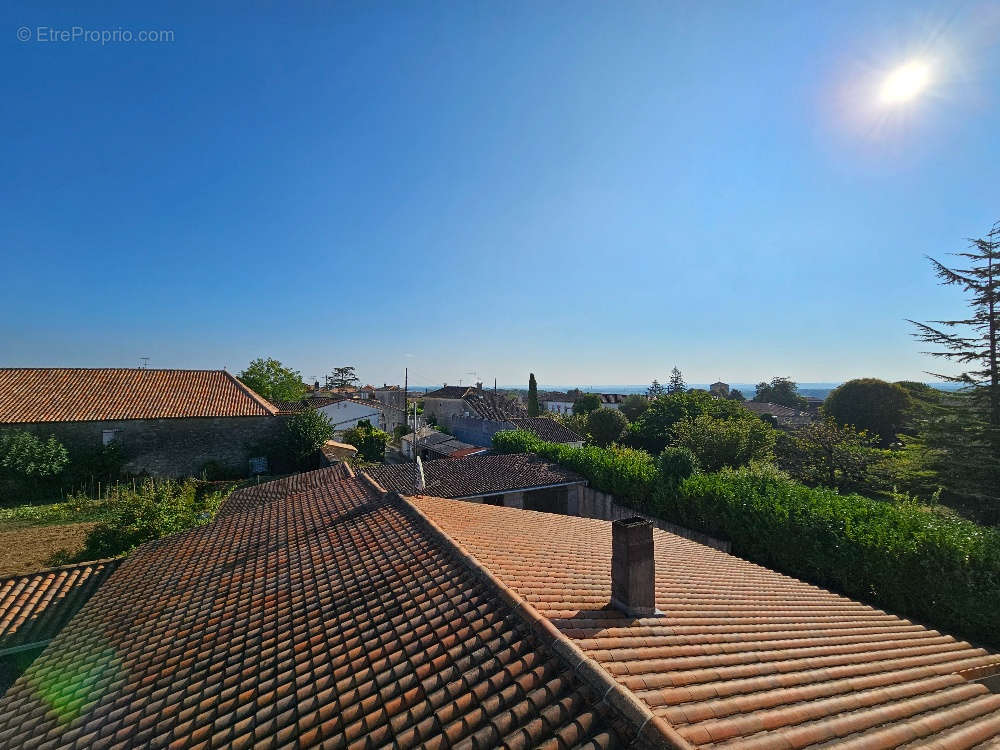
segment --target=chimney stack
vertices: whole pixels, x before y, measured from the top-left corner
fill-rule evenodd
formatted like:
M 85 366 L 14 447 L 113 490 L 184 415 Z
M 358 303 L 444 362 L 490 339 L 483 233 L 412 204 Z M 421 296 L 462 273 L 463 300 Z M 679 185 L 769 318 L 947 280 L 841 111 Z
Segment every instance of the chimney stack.
M 630 616 L 643 617 L 658 614 L 655 602 L 655 566 L 653 554 L 653 538 L 651 521 L 638 516 L 614 521 L 612 525 L 612 606 Z

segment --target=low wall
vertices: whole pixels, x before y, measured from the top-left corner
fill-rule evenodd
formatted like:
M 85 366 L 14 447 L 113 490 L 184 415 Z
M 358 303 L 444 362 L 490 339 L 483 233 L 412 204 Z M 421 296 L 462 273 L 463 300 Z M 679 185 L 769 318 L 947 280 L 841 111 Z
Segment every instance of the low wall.
M 631 508 L 616 503 L 614 496 L 592 488 L 580 486 L 577 493 L 570 493 L 569 504 L 569 515 L 610 521 L 637 516 L 647 519 L 657 528 L 700 543 L 727 553 L 731 553 L 731 543 L 639 512 Z

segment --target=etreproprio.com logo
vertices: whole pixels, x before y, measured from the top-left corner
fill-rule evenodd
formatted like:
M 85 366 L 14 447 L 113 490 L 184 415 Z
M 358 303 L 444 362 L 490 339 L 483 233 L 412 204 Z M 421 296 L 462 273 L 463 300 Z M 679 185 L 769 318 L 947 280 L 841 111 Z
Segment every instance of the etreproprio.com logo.
M 167 43 L 175 41 L 175 32 L 170 29 L 149 29 L 135 30 L 118 27 L 114 28 L 91 29 L 83 26 L 74 26 L 67 28 L 44 26 L 29 27 L 22 26 L 17 29 L 17 39 L 22 42 L 55 43 L 88 43 L 101 45 L 126 43 Z

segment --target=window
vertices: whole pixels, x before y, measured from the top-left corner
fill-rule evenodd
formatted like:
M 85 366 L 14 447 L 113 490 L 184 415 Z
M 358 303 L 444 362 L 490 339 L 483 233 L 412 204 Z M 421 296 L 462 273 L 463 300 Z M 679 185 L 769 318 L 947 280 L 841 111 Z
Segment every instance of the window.
M 104 429 L 102 432 L 102 445 L 106 446 L 120 439 L 121 429 Z

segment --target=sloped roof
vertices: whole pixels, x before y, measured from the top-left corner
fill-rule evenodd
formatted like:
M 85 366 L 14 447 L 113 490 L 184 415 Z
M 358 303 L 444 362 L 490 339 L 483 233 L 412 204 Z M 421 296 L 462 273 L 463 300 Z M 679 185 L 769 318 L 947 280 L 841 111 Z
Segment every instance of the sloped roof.
M 461 399 L 470 391 L 475 391 L 475 389 L 468 386 L 445 386 L 436 390 L 424 393 L 419 397 L 424 398 L 455 399 Z
M 805 411 L 782 405 L 765 402 L 746 401 L 742 405 L 759 416 L 772 415 L 779 423 L 797 426 L 809 424 L 814 421 L 813 416 Z
M 274 401 L 273 403 L 280 414 L 291 414 L 303 412 L 312 409 L 319 409 L 332 404 L 351 400 L 346 397 L 340 396 L 324 397 L 326 396 L 314 396 L 292 401 Z
M 270 416 L 277 413 L 276 408 L 225 370 L 182 370 L 106 368 L 95 369 L 75 368 L 0 368 L 0 423 L 31 423 L 202 417 Z
M 667 532 L 655 530 L 656 606 L 665 616 L 634 619 L 606 607 L 610 598 L 611 524 L 607 522 L 431 498 L 415 498 L 413 503 L 464 549 L 520 595 L 694 747 L 755 749 L 821 747 L 880 749 L 917 746 L 922 739 L 934 739 L 936 748 L 970 747 L 1000 736 L 1000 698 L 958 672 L 1000 664 L 1000 656 L 911 622 Z
M 490 392 L 475 392 L 466 396 L 464 400 L 472 412 L 485 419 L 494 420 L 504 420 L 510 418 L 528 417 L 527 409 L 518 400 L 509 398 Z
M 548 442 L 564 443 L 583 442 L 584 438 L 555 420 L 544 417 L 526 417 L 524 418 L 512 418 L 508 420 L 518 429 L 525 430 Z
M 518 454 L 480 454 L 424 462 L 425 492 L 440 497 L 454 498 L 471 497 L 524 489 L 585 481 L 582 476 L 528 453 Z M 365 472 L 387 490 L 407 493 L 414 492 L 416 467 L 414 463 L 366 467 Z
M 278 479 L 252 485 L 233 491 L 222 504 L 216 514 L 218 518 L 252 509 L 262 504 L 286 497 L 293 494 L 339 482 L 343 479 L 353 478 L 356 474 L 348 464 L 340 463 L 335 465 Z
M 657 726 L 655 718 L 623 701 L 610 680 L 605 682 L 516 598 L 485 575 L 404 500 L 380 494 L 363 478 L 342 478 L 143 546 L 133 553 L 0 700 L 0 748 L 276 747 L 648 747 L 664 746 L 639 735 Z
M 117 567 L 119 560 L 111 559 L 49 569 L 29 574 L 0 578 L 0 654 L 52 639 Z

